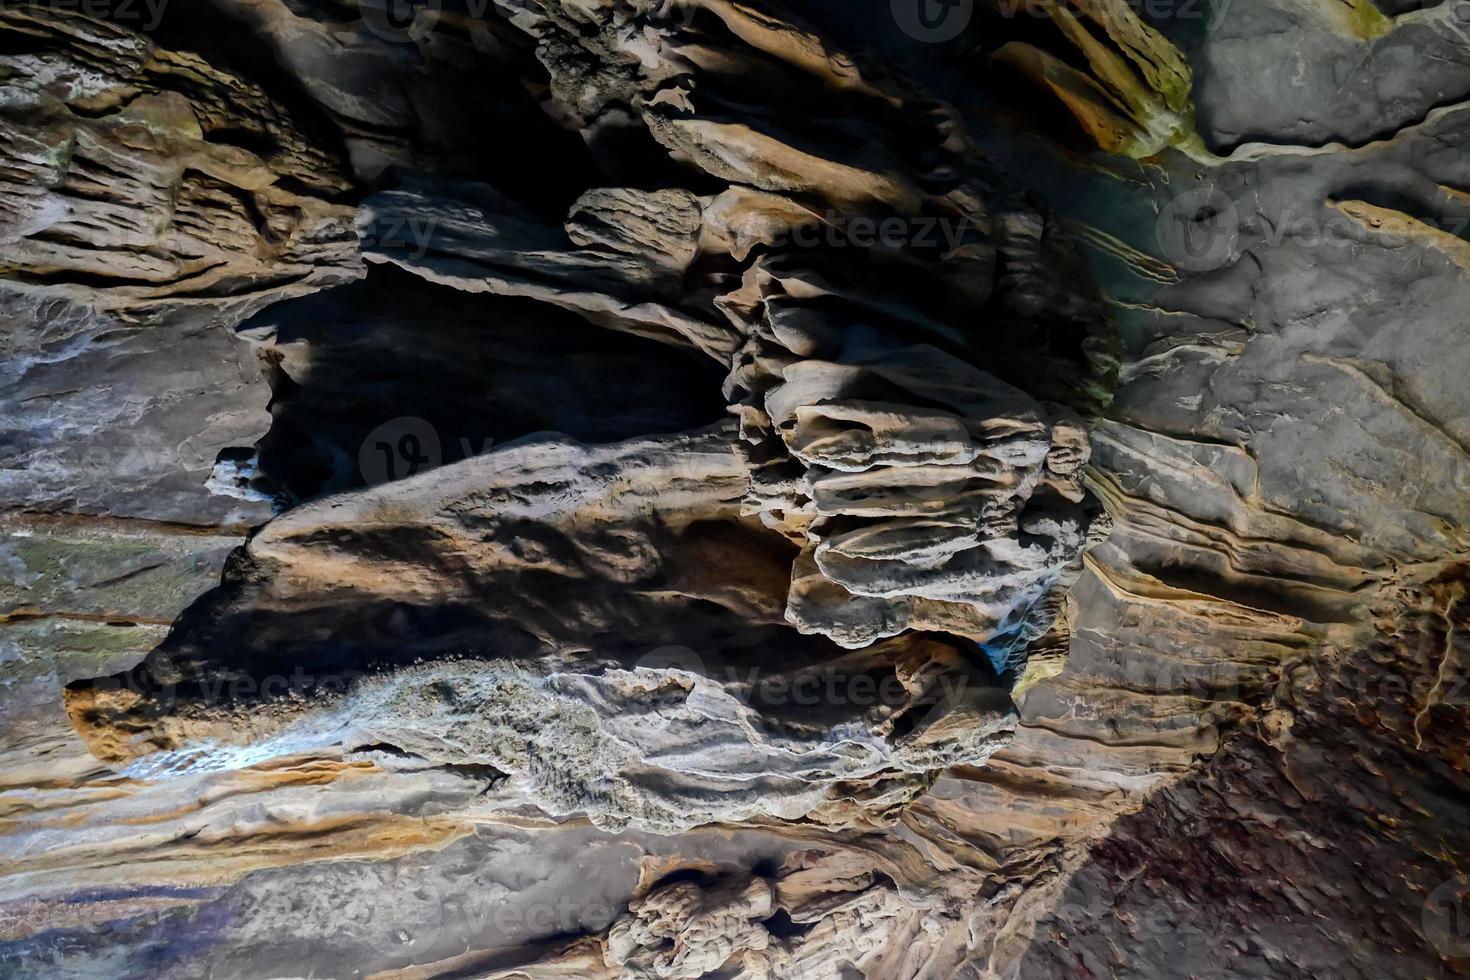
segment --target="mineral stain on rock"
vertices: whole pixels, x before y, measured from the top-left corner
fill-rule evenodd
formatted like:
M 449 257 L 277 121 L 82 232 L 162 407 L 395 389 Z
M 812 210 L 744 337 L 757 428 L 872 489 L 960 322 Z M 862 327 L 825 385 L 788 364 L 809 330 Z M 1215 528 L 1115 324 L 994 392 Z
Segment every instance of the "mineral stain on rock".
M 988 978 L 1041 977 L 1444 977 L 1470 974 L 1467 768 L 1470 409 L 1467 364 L 1470 51 L 1460 9 L 1239 0 L 1226 4 L 617 0 L 418 4 L 281 0 L 68 4 L 36 1 L 0 8 L 0 757 L 0 975 L 20 977 Z

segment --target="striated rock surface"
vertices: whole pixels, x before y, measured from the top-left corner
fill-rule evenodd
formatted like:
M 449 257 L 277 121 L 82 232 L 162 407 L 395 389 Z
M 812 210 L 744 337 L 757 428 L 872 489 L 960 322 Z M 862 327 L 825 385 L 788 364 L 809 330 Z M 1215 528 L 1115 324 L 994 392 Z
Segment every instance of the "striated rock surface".
M 68 709 L 95 753 L 139 778 L 217 769 L 323 751 L 397 770 L 465 766 L 514 778 L 507 800 L 529 800 L 554 815 L 586 814 L 599 827 L 635 826 L 665 832 L 720 820 L 806 816 L 831 796 L 881 781 L 889 794 L 950 763 L 983 763 L 1013 723 L 1009 696 L 954 643 L 920 638 L 852 654 L 790 636 L 767 589 L 790 561 L 787 548 L 739 522 L 735 505 L 745 478 L 724 427 L 699 435 L 640 440 L 599 449 L 529 439 L 453 467 L 298 508 L 270 523 L 231 564 L 228 585 L 191 610 L 165 643 L 132 673 L 70 688 Z M 858 684 L 870 691 L 871 704 L 821 711 L 824 690 Z M 765 674 L 772 651 L 783 651 L 778 676 Z
M 1467 970 L 1466 557 L 1470 552 L 1470 388 L 1465 387 L 1467 5 L 1010 3 L 956 4 L 613 0 L 432 3 L 205 0 L 161 6 L 21 3 L 0 10 L 0 721 L 0 975 L 22 977 L 435 977 L 574 978 L 1451 977 Z

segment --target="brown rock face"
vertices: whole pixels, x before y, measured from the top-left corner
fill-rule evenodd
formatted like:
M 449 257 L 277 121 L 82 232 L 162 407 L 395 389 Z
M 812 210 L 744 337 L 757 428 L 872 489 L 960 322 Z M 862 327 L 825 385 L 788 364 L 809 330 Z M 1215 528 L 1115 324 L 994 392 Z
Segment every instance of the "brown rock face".
M 1463 234 L 1466 45 L 1457 10 L 1285 9 L 1257 0 L 1192 12 L 1180 6 L 572 0 L 448 3 L 203 0 L 189 4 L 19 4 L 0 11 L 0 310 L 0 509 L 0 756 L 0 972 L 7 976 L 753 978 L 1452 976 L 1466 971 L 1470 393 L 1458 311 L 1470 307 Z M 1378 85 L 1366 115 L 1349 67 Z

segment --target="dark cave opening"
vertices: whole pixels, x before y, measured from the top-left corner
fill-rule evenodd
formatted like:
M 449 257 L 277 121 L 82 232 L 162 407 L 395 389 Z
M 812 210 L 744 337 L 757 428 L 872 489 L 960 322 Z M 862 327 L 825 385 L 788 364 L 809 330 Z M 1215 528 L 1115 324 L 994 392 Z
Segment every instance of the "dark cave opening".
M 684 431 L 716 422 L 727 413 L 719 390 L 724 372 L 718 363 L 698 353 L 592 325 L 572 314 L 530 301 L 467 294 L 428 283 L 393 267 L 381 266 L 361 282 L 272 306 L 241 326 L 240 332 L 256 341 L 273 389 L 271 429 L 258 445 L 260 476 L 287 502 L 402 478 L 490 451 L 506 442 L 537 432 L 554 432 L 591 443 L 613 442 L 640 435 Z

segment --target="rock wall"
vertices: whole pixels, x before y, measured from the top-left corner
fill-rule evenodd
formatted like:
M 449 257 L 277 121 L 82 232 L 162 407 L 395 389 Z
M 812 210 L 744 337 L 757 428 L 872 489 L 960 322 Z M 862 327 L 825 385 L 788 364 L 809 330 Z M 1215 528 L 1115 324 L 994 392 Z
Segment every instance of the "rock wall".
M 1467 971 L 1465 559 L 1470 543 L 1470 390 L 1462 384 L 1467 279 L 1463 3 L 1410 11 L 1360 4 L 862 3 L 612 0 L 402 4 L 203 0 L 164 6 L 24 3 L 0 10 L 0 301 L 8 317 L 0 371 L 0 660 L 7 668 L 0 706 L 0 963 L 6 976 L 650 977 L 1455 976 Z

